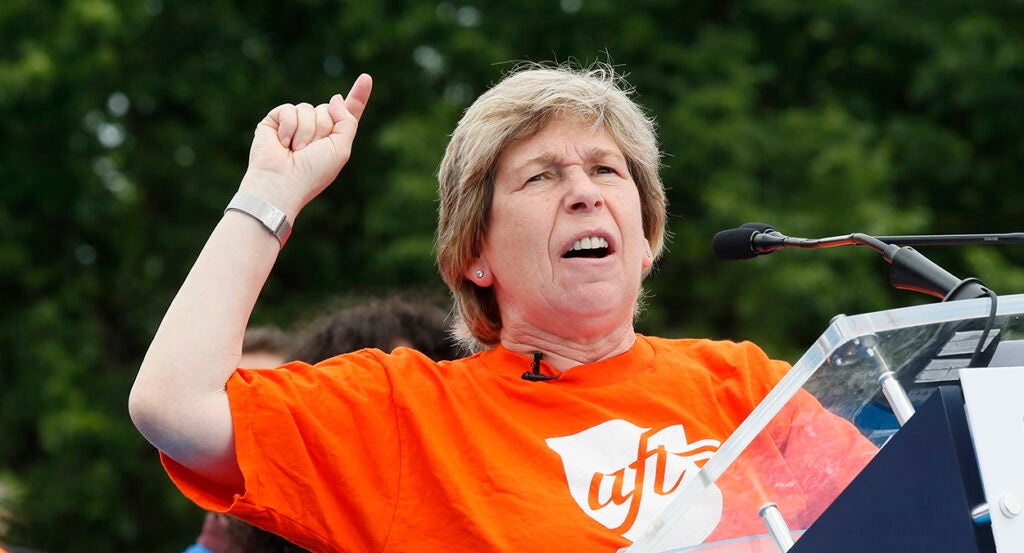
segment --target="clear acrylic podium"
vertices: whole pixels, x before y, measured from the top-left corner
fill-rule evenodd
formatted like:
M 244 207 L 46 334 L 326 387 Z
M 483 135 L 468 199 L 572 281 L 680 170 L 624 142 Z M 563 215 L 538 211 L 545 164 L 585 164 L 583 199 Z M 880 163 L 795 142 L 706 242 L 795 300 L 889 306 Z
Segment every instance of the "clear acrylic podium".
M 999 296 L 995 313 L 989 298 L 953 301 L 837 318 L 697 473 L 683 476 L 677 495 L 625 552 L 778 553 L 828 552 L 977 553 L 1024 551 L 1024 366 L 1024 294 Z M 721 517 L 708 523 L 708 506 Z

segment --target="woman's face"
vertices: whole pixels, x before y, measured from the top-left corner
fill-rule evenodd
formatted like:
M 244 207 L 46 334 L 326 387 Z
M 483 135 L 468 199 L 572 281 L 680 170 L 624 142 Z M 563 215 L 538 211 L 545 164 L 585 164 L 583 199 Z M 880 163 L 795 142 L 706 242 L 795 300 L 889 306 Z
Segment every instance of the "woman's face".
M 536 135 L 510 144 L 499 159 L 485 243 L 481 255 L 465 275 L 482 286 L 493 286 L 502 314 L 503 328 L 522 324 L 563 337 L 602 332 L 603 327 L 631 322 L 644 269 L 651 266 L 648 241 L 644 238 L 639 195 L 620 148 L 604 128 L 590 129 L 588 125 L 565 118 L 555 118 Z M 475 276 L 480 268 L 486 273 L 482 279 Z

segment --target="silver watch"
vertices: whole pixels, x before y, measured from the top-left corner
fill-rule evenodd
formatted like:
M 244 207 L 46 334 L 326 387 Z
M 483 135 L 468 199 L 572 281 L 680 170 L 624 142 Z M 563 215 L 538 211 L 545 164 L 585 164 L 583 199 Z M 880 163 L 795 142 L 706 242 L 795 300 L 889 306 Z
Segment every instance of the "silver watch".
M 291 233 L 291 227 L 284 212 L 260 197 L 246 192 L 237 192 L 226 207 L 225 211 L 234 210 L 244 213 L 254 218 L 264 225 L 277 239 L 283 248 Z

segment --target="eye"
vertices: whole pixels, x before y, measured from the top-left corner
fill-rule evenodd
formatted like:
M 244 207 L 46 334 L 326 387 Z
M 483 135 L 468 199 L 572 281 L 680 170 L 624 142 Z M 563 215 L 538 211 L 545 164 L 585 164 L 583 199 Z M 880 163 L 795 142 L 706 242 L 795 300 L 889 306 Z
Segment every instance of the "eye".
M 601 166 L 596 166 L 593 173 L 600 175 L 613 175 L 618 174 L 618 171 L 612 167 L 603 165 Z
M 545 173 L 541 173 L 533 176 L 527 179 L 525 183 L 538 182 L 543 180 L 547 177 Z

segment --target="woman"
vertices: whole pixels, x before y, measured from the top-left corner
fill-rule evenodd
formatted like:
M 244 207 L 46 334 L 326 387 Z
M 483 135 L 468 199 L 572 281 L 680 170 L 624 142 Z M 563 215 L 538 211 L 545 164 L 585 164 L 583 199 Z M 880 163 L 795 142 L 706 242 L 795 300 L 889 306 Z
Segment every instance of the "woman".
M 633 326 L 643 279 L 662 250 L 666 210 L 653 121 L 631 100 L 621 79 L 607 66 L 580 69 L 533 66 L 514 72 L 471 105 L 453 134 L 440 169 L 439 268 L 455 297 L 461 336 L 483 347 L 481 353 L 453 362 L 436 362 L 410 349 L 357 351 L 313 366 L 296 362 L 271 370 L 236 370 L 243 328 L 288 232 L 279 213 L 292 223 L 301 209 L 331 183 L 345 163 L 371 88 L 370 77 L 361 75 L 346 98 L 335 95 L 328 104 L 278 106 L 258 126 L 240 192 L 215 230 L 166 315 L 141 368 L 130 399 L 131 414 L 140 431 L 160 450 L 167 470 L 182 491 L 206 509 L 229 512 L 315 551 L 397 551 L 614 550 L 629 545 L 788 369 L 748 343 L 658 339 L 636 335 Z M 672 539 L 677 547 L 764 530 L 728 515 L 731 493 L 702 498 L 701 516 Z M 840 467 L 830 466 L 830 486 L 841 489 L 873 451 L 854 429 L 819 415 L 845 455 Z M 784 445 L 770 445 L 768 455 L 784 463 L 788 455 Z

